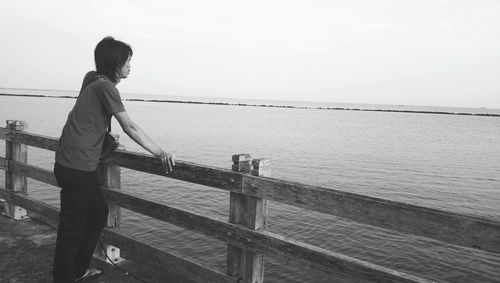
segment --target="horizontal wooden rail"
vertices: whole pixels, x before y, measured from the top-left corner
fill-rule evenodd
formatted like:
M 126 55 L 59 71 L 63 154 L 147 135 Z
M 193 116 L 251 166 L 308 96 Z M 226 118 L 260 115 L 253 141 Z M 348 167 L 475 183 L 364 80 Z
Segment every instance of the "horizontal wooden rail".
M 430 238 L 462 246 L 478 248 L 489 252 L 500 253 L 500 221 L 445 211 L 383 199 L 355 194 L 333 189 L 307 185 L 288 181 L 244 175 L 242 193 L 267 199 L 315 211 L 331 214 L 362 223 L 406 233 Z
M 108 189 L 103 191 L 107 199 L 124 208 L 191 230 L 196 231 L 223 241 L 229 241 L 240 244 L 242 248 L 248 249 L 254 252 L 261 253 L 292 263 L 307 266 L 314 270 L 320 270 L 329 274 L 336 275 L 341 274 L 351 276 L 356 278 L 386 282 L 429 282 L 420 278 L 359 260 L 273 233 L 262 230 L 251 230 L 238 225 L 215 219 L 162 204 L 156 201 L 137 196 L 132 193 L 119 190 Z
M 200 263 L 183 255 L 178 254 L 174 252 L 166 252 L 126 235 L 118 230 L 114 229 L 103 229 L 104 242 L 128 250 L 131 254 L 136 255 L 154 264 L 161 266 L 168 266 L 169 270 L 182 275 L 197 282 L 206 282 L 237 283 L 239 279 L 214 270 L 207 272 L 207 268 Z
M 111 244 L 120 244 L 119 247 L 125 250 L 129 249 L 130 251 L 148 259 L 157 264 L 167 264 L 172 271 L 177 271 L 185 277 L 200 282 L 215 282 L 234 283 L 239 282 L 237 278 L 231 277 L 203 265 L 196 261 L 185 256 L 159 250 L 132 238 L 124 235 L 116 230 L 112 229 L 104 229 L 103 234 Z M 0 198 L 4 199 L 8 202 L 22 207 L 38 215 L 41 215 L 52 221 L 58 222 L 59 214 L 59 209 L 53 206 L 49 205 L 20 193 L 16 193 L 11 191 L 0 188 Z M 176 263 L 173 265 L 169 264 Z
M 114 163 L 123 167 L 147 173 L 165 176 L 189 182 L 213 187 L 230 191 L 236 188 L 241 188 L 241 183 L 242 175 L 228 170 L 191 163 L 190 162 L 176 161 L 175 174 L 166 175 L 161 169 L 162 168 L 161 161 L 149 155 L 138 153 L 134 153 L 121 150 L 117 150 L 104 161 L 107 163 Z M 9 130 L 5 128 L 0 128 L 0 139 L 4 139 L 17 143 L 36 147 L 48 150 L 56 151 L 58 139 L 37 134 L 32 133 Z
M 179 162 L 173 173 L 166 175 L 160 171 L 161 166 L 159 161 L 154 157 L 140 154 L 125 152 L 116 152 L 107 161 L 125 167 L 150 173 L 154 173 L 177 179 L 224 189 L 295 206 L 314 211 L 330 214 L 352 220 L 357 222 L 397 231 L 430 238 L 462 246 L 478 248 L 489 252 L 500 253 L 500 222 L 485 218 L 461 214 L 367 196 L 351 193 L 333 189 L 270 178 L 257 177 L 251 175 L 233 172 L 221 169 Z M 219 180 L 215 178 L 229 178 L 229 180 Z
M 500 221 L 450 212 L 382 199 L 345 192 L 337 190 L 276 179 L 258 177 L 226 170 L 179 161 L 173 173 L 167 175 L 161 172 L 161 165 L 158 159 L 148 155 L 123 151 L 116 151 L 106 161 L 128 168 L 190 182 L 241 193 L 324 213 L 335 215 L 358 222 L 383 228 L 430 238 L 462 246 L 478 248 L 489 252 L 500 253 Z M 49 171 L 17 162 L 11 161 L 8 166 L 6 159 L 0 158 L 0 166 L 4 167 L 9 166 L 11 171 L 56 186 L 55 179 Z
M 223 169 L 182 161 L 177 161 L 173 172 L 167 175 L 162 170 L 162 165 L 159 159 L 149 155 L 138 153 L 133 153 L 121 150 L 117 150 L 110 155 L 105 161 L 105 163 L 112 163 L 127 168 L 139 171 L 163 176 L 184 181 L 230 191 L 239 191 L 241 190 L 243 174 Z
M 4 128 L 0 128 L 0 139 L 8 140 L 15 143 L 29 145 L 27 146 L 32 146 L 48 150 L 55 151 L 57 147 L 58 139 L 56 138 L 45 136 L 43 135 L 26 132 L 11 130 Z
M 57 182 L 54 175 L 52 171 L 41 168 L 36 166 L 30 165 L 21 162 L 11 161 L 13 160 L 8 161 L 1 157 L 0 158 L 0 164 L 5 162 L 5 166 L 10 172 L 30 178 L 50 185 L 57 186 Z
M 32 198 L 20 193 L 13 192 L 2 188 L 0 188 L 0 198 L 4 199 L 8 202 L 22 207 L 27 210 L 36 214 L 42 215 L 55 222 L 58 222 L 59 218 L 59 209 L 55 207 Z

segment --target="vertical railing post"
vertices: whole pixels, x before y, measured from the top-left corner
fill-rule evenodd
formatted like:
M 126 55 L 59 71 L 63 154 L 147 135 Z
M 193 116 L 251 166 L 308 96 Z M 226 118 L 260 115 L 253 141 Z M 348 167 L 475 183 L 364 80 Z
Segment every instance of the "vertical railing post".
M 114 164 L 101 162 L 98 167 L 98 175 L 100 180 L 100 184 L 102 189 L 110 188 L 117 189 L 121 189 L 121 166 Z M 106 251 L 106 255 L 99 244 L 97 245 L 95 254 L 109 262 L 110 258 L 114 263 L 119 262 L 123 260 L 120 256 L 120 249 L 111 245 L 107 245 L 106 243 L 103 243 L 104 248 Z M 119 206 L 114 203 L 107 200 L 109 212 L 107 223 L 107 227 L 109 228 L 120 229 L 121 211 Z M 118 140 L 117 136 L 114 137 Z
M 267 177 L 271 177 L 271 170 L 270 166 L 271 164 L 269 159 L 267 158 L 261 158 L 257 159 L 253 159 L 252 162 L 253 168 L 251 171 L 252 175 L 255 176 Z
M 27 123 L 22 121 L 8 120 L 6 122 L 9 131 L 9 135 L 6 141 L 5 157 L 8 163 L 7 169 L 5 175 L 5 186 L 7 190 L 14 192 L 19 192 L 25 194 L 27 193 L 27 178 L 24 176 L 16 174 L 10 171 L 11 167 L 9 163 L 12 161 L 27 163 L 27 146 L 22 144 L 13 143 L 13 131 L 24 131 L 27 127 Z M 28 218 L 26 209 L 5 202 L 5 214 L 10 217 L 19 220 Z
M 261 198 L 241 194 L 234 192 L 230 192 L 230 200 L 229 223 L 238 224 L 250 229 L 264 229 L 266 225 L 267 207 L 267 201 Z M 227 265 L 227 274 L 233 276 L 241 276 L 242 282 L 251 283 L 259 283 L 263 282 L 264 272 L 264 264 L 263 255 L 254 253 L 250 251 L 238 244 L 229 242 L 228 245 L 226 267 Z M 248 154 L 237 154 L 232 157 L 233 162 L 232 171 L 259 174 L 259 171 L 253 172 L 251 156 Z M 264 163 L 264 159 L 260 159 Z M 267 163 L 269 168 L 269 161 Z

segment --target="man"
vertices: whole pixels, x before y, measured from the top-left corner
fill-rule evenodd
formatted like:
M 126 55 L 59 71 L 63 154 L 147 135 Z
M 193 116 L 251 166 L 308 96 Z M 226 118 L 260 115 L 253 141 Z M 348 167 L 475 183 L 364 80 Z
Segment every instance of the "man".
M 111 37 L 106 37 L 97 44 L 94 54 L 96 67 L 96 71 L 88 72 L 83 81 L 79 96 L 72 110 L 69 114 L 61 135 L 56 152 L 54 171 L 58 185 L 61 187 L 61 206 L 53 270 L 53 276 L 56 283 L 79 282 L 100 274 L 101 270 L 88 267 L 100 233 L 106 225 L 108 213 L 108 207 L 100 188 L 96 171 L 101 153 L 105 134 L 110 125 L 112 116 L 116 118 L 127 135 L 144 148 L 162 160 L 164 170 L 167 174 L 171 172 L 175 162 L 173 154 L 166 152 L 153 142 L 140 127 L 131 120 L 124 108 L 116 85 L 130 73 L 130 61 L 133 53 L 131 47 L 127 44 L 116 40 Z

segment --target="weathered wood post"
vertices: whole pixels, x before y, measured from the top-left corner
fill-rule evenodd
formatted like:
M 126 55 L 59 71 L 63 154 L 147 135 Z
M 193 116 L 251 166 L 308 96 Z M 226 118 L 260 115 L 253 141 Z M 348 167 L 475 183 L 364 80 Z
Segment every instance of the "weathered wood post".
M 242 282 L 251 283 L 259 283 L 263 282 L 264 272 L 264 266 L 263 255 L 253 253 L 240 245 L 230 242 L 228 245 L 226 267 L 227 265 L 227 274 L 233 276 L 241 276 Z M 265 228 L 267 211 L 267 201 L 263 199 L 232 192 L 230 194 L 230 201 L 229 222 L 232 223 L 242 225 L 248 228 L 256 230 Z M 237 154 L 232 157 L 233 163 L 232 170 L 236 172 L 252 173 L 257 176 L 260 174 L 260 170 L 252 170 L 251 156 L 248 154 Z M 257 161 L 257 165 L 261 164 Z M 269 162 L 267 162 L 268 166 L 269 169 Z M 264 162 L 264 159 L 260 159 Z
M 24 131 L 27 126 L 27 122 L 12 120 L 6 120 L 6 126 L 9 130 L 9 134 L 6 140 L 5 156 L 8 163 L 12 161 L 27 163 L 27 146 L 22 144 L 13 143 L 14 131 Z M 6 189 L 15 192 L 19 192 L 25 194 L 27 193 L 27 177 L 16 174 L 11 171 L 11 167 L 9 164 L 5 173 L 5 185 Z M 5 214 L 17 220 L 20 220 L 28 218 L 26 209 L 5 202 Z
M 104 189 L 108 188 L 119 189 L 121 188 L 121 167 L 118 165 L 110 163 L 100 162 L 98 169 L 98 173 L 100 181 L 101 188 Z M 98 242 L 95 253 L 99 257 L 100 257 L 109 262 L 109 259 L 116 263 L 123 260 L 120 256 L 120 249 L 111 245 L 103 244 L 106 253 L 105 255 L 99 243 Z M 109 228 L 120 229 L 121 211 L 119 206 L 114 203 L 107 200 L 109 212 L 108 217 L 107 223 L 107 227 Z M 117 141 L 119 137 L 116 135 L 114 135 Z
M 270 177 L 271 177 L 271 169 L 270 167 L 271 163 L 269 159 L 267 158 L 259 158 L 257 159 L 253 159 L 252 162 L 253 168 L 251 172 L 253 176 Z

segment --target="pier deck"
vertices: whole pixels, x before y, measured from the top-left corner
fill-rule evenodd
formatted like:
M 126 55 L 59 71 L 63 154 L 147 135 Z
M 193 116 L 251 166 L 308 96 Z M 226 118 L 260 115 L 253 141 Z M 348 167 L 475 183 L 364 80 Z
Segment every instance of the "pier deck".
M 26 220 L 16 221 L 0 213 L 0 282 L 7 282 L 12 283 L 23 282 L 37 282 L 44 283 L 53 282 L 51 274 L 53 255 L 55 249 L 56 231 L 50 226 L 31 218 Z M 191 283 L 192 281 L 186 279 L 176 274 L 165 271 L 165 269 L 130 261 L 125 261 L 118 266 L 149 282 L 168 282 Z M 125 274 L 111 265 L 98 259 L 94 258 L 91 265 L 100 267 L 104 270 L 103 274 L 90 282 L 126 282 L 135 283 L 141 281 Z M 0 202 L 0 211 L 3 211 L 3 204 Z

